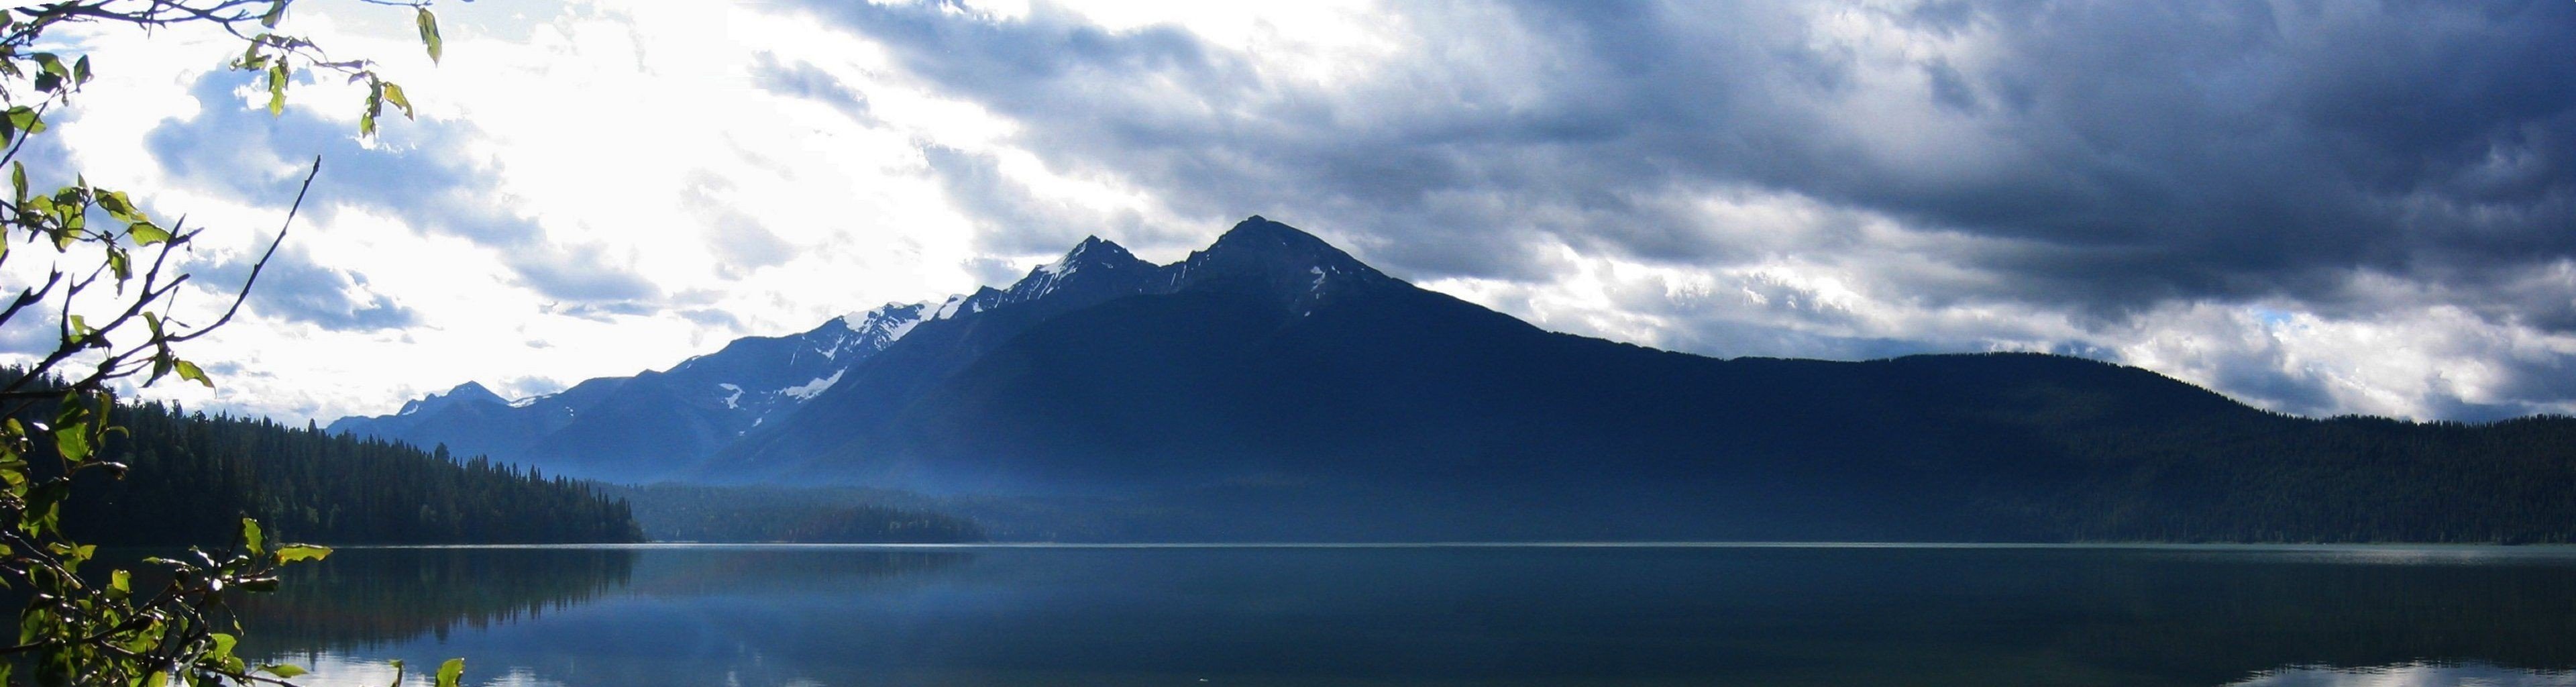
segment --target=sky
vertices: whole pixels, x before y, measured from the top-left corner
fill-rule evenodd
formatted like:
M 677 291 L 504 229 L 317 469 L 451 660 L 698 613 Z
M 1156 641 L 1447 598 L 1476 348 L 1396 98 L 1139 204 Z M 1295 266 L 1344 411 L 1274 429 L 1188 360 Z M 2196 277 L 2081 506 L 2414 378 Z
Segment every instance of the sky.
M 475 380 L 508 397 L 549 393 L 586 378 L 665 368 L 738 337 L 803 332 L 843 313 L 1007 283 L 1093 234 L 1168 263 L 1255 213 L 1308 230 L 1390 274 L 1557 330 L 1709 355 L 1865 359 L 1939 352 L 2046 351 L 2137 365 L 2280 412 L 2479 421 L 2576 409 L 2576 2 L 2296 0 L 1708 2 L 952 2 L 543 0 L 439 2 L 444 59 L 424 55 L 407 9 L 341 0 L 302 0 L 281 26 L 403 83 L 419 114 L 360 140 L 357 87 L 307 75 L 282 116 L 268 115 L 256 75 L 222 69 L 239 42 L 198 30 L 66 32 L 67 49 L 90 52 L 99 75 L 25 157 L 41 176 L 71 169 L 208 230 L 183 264 L 206 288 L 186 305 L 214 306 L 278 227 L 312 158 L 324 160 L 311 196 L 241 319 L 184 354 L 208 362 L 219 389 L 163 384 L 145 396 L 289 421 L 394 412 L 404 400 Z M 7 331 L 0 352 L 41 343 Z

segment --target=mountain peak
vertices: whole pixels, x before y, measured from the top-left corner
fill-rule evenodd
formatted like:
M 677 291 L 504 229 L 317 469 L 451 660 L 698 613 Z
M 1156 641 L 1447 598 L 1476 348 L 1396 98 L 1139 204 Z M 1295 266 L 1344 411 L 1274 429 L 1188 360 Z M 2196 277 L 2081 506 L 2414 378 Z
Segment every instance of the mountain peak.
M 432 394 L 420 399 L 406 402 L 396 415 L 410 415 L 465 403 L 486 403 L 506 406 L 507 401 L 477 382 L 469 381 L 452 388 L 443 394 Z
M 501 403 L 504 399 L 477 382 L 467 381 L 449 390 L 444 396 L 453 400 L 461 401 L 468 400 L 488 400 Z
M 1238 250 L 1313 252 L 1328 252 L 1348 260 L 1347 255 L 1318 238 L 1294 227 L 1255 215 L 1240 222 L 1223 234 L 1208 248 L 1208 252 L 1215 253 L 1231 248 Z
M 1055 262 L 1040 266 L 1031 273 L 1032 277 L 1040 276 L 1057 277 L 1076 271 L 1085 266 L 1099 266 L 1114 269 L 1132 266 L 1144 266 L 1143 262 L 1120 245 L 1094 235 L 1087 236 Z
M 1321 239 L 1296 228 L 1255 215 L 1237 224 L 1204 250 L 1190 256 L 1187 269 L 1201 278 L 1223 275 L 1259 274 L 1307 279 L 1314 275 L 1353 275 L 1368 278 L 1385 278 L 1382 274 Z
M 1275 295 L 1293 313 L 1308 314 L 1333 293 L 1390 282 L 1390 278 L 1321 239 L 1293 227 L 1255 215 L 1237 224 L 1204 250 L 1191 254 L 1174 275 L 1174 285 L 1234 285 L 1228 288 L 1252 287 Z

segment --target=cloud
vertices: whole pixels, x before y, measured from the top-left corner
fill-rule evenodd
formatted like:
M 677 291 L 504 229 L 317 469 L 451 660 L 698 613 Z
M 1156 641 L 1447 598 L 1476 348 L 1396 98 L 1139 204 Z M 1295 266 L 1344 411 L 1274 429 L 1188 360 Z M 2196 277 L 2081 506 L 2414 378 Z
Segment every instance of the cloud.
M 230 39 L 170 34 L 118 45 L 84 112 L 64 112 L 66 150 L 37 151 L 102 183 L 167 184 L 166 200 L 208 226 L 274 222 L 315 152 L 326 158 L 294 255 L 260 321 L 226 332 L 245 368 L 240 397 L 189 400 L 289 412 L 387 412 L 407 393 L 478 379 L 574 379 L 668 364 L 742 334 L 796 331 L 857 304 L 921 300 L 1013 278 L 1089 233 L 1115 239 L 1153 260 L 1175 260 L 1245 215 L 1264 214 L 1313 231 L 1391 273 L 1557 329 L 1707 354 L 1863 358 L 1936 351 L 2047 350 L 2135 363 L 2280 410 L 2467 418 L 2576 409 L 2576 233 L 2576 6 L 2563 2 L 2380 3 L 1907 1 L 1842 4 L 1450 1 L 1430 3 L 809 2 L 672 5 L 578 0 L 446 9 L 448 59 L 430 66 L 405 24 L 359 8 L 315 8 L 294 28 L 385 64 L 423 110 L 360 144 L 340 84 L 304 84 L 282 118 L 258 108 L 250 74 L 204 71 Z M 204 245 L 206 260 L 234 270 L 239 247 Z
M 282 208 L 292 199 L 312 160 L 303 155 L 319 155 L 325 167 L 307 200 L 308 210 L 327 215 L 349 208 L 366 208 L 405 218 L 417 228 L 463 237 L 488 246 L 517 247 L 539 239 L 544 231 L 532 221 L 510 212 L 506 194 L 477 163 L 455 152 L 473 134 L 469 127 L 435 119 L 384 125 L 375 145 L 360 142 L 348 122 L 325 118 L 316 112 L 317 105 L 302 103 L 274 116 L 248 105 L 241 92 L 256 76 L 216 70 L 200 76 L 189 90 L 199 107 L 195 117 L 168 119 L 146 135 L 148 149 L 174 179 L 216 192 Z
M 254 76 L 217 70 L 200 76 L 189 90 L 200 107 L 194 117 L 169 119 L 147 134 L 147 148 L 173 179 L 223 195 L 284 208 L 309 170 L 310 160 L 285 158 L 316 150 L 322 164 L 304 208 L 328 224 L 355 210 L 401 218 L 406 226 L 500 250 L 521 283 L 547 297 L 567 301 L 606 300 L 627 304 L 603 310 L 639 311 L 630 304 L 651 300 L 659 293 L 650 281 L 605 258 L 598 245 L 559 245 L 536 220 L 513 210 L 517 201 L 488 161 L 473 160 L 465 152 L 480 134 L 472 126 L 434 118 L 383 126 L 376 142 L 359 141 L 348 122 L 325 118 L 311 106 L 292 106 L 277 116 L 247 105 L 240 91 Z M 354 310 L 338 319 L 314 319 L 340 326 L 402 326 L 413 321 L 407 312 L 388 302 Z M 334 306 L 318 303 L 283 310 L 301 317 L 319 318 Z
M 757 55 L 757 61 L 752 69 L 752 82 L 755 87 L 774 93 L 821 102 L 853 120 L 871 120 L 867 99 L 864 95 L 813 64 L 805 62 L 786 63 L 775 52 L 762 52 Z
M 1053 170 L 1109 177 L 1149 190 L 1172 214 L 1213 225 L 1256 211 L 1312 228 L 1399 275 L 1472 294 L 1541 323 L 1714 354 L 1872 355 L 2000 347 L 2094 351 L 2143 362 L 2286 409 L 2448 416 L 2566 407 L 2576 393 L 2507 376 L 2447 383 L 2338 373 L 2327 338 L 2236 336 L 2195 363 L 2145 355 L 2161 328 L 2210 325 L 2200 313 L 2272 308 L 2353 332 L 2410 320 L 2437 321 L 2466 339 L 2539 340 L 2576 332 L 2576 232 L 2576 41 L 2576 6 L 2543 2 L 2315 4 L 2210 2 L 1936 2 L 1847 5 L 1462 2 L 1414 5 L 1292 28 L 1261 21 L 1121 22 L 1094 8 L 1039 2 L 1016 14 L 952 4 L 808 3 L 812 13 L 883 46 L 900 69 L 1012 121 L 1007 143 Z M 1034 225 L 1049 212 L 1021 204 L 975 154 L 928 153 L 953 195 L 999 224 Z M 2505 352 L 2455 341 L 2415 340 L 2428 366 L 2492 360 Z M 1673 289 L 1578 274 L 1586 263 L 1707 281 Z M 1785 309 L 1798 282 L 1833 282 L 1843 307 Z M 2562 352 L 2545 352 L 2512 369 L 2564 380 Z M 1043 234 L 1017 226 L 987 231 L 1031 239 Z
M 250 312 L 336 331 L 371 331 L 409 328 L 423 323 L 418 312 L 371 288 L 366 277 L 352 270 L 320 264 L 300 248 L 284 247 L 260 270 L 245 303 Z M 257 256 L 243 256 L 194 269 L 190 277 L 218 294 L 235 293 L 251 276 Z

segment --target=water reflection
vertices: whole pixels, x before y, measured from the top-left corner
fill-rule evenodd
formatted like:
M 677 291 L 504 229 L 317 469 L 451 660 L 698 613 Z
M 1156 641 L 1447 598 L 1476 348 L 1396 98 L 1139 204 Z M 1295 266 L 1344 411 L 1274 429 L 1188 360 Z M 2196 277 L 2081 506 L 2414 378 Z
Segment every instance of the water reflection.
M 2557 671 L 2538 671 L 2483 665 L 2440 665 L 2420 663 L 2364 668 L 2292 667 L 2269 671 L 2227 687 L 2421 687 L 2446 686 L 2509 687 L 2576 687 L 2576 673 Z
M 507 684 L 615 685 L 1504 684 L 1842 684 L 2379 685 L 2565 684 L 2576 655 L 2576 553 L 2555 549 L 1935 548 L 1497 548 L 903 549 L 739 547 L 620 550 L 343 551 L 332 583 L 289 585 L 306 595 L 254 610 L 255 631 L 276 655 L 326 666 L 310 684 L 383 684 L 368 666 L 395 657 L 423 664 L 465 655 L 481 680 Z M 2281 666 L 2390 666 L 2363 670 Z
M 584 604 L 628 583 L 636 557 L 632 550 L 527 548 L 482 550 L 469 555 L 438 549 L 345 549 L 328 558 L 291 567 L 287 584 L 276 593 L 248 595 L 233 601 L 254 641 L 311 650 L 374 646 L 428 635 L 443 638 L 459 628 L 481 629 L 539 618 L 549 611 Z

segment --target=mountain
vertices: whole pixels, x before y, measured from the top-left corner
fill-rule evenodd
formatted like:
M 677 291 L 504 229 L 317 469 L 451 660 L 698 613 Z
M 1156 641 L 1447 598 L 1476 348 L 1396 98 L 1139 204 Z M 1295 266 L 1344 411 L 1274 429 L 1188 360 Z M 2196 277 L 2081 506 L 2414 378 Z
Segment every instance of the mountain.
M 340 418 L 326 430 L 379 437 L 426 447 L 443 443 L 460 455 L 487 455 L 504 461 L 534 464 L 559 474 L 625 481 L 650 479 L 687 466 L 750 430 L 782 417 L 806 400 L 837 383 L 843 371 L 886 348 L 935 311 L 933 304 L 890 304 L 873 310 L 837 317 L 812 330 L 791 336 L 742 338 L 713 353 L 691 358 L 667 370 L 587 380 L 559 393 L 508 402 L 474 381 L 406 404 L 393 415 Z
M 2576 525 L 2576 420 L 2541 417 L 2477 427 L 2353 418 L 2318 420 L 2272 414 L 2147 371 L 2076 358 L 2031 354 L 1941 355 L 1858 362 L 1701 357 L 1558 333 L 1389 277 L 1301 230 L 1254 216 L 1186 260 L 1157 267 L 1095 237 L 1005 289 L 985 289 L 931 306 L 888 342 L 767 383 L 826 378 L 753 422 L 685 427 L 691 396 L 652 389 L 702 361 L 628 379 L 571 415 L 660 421 L 641 429 L 603 420 L 589 435 L 546 426 L 524 455 L 552 469 L 624 470 L 707 483 L 842 484 L 946 496 L 1048 501 L 1024 512 L 1076 513 L 1101 537 L 1181 539 L 1735 539 L 2568 541 Z M 417 403 L 421 436 L 466 413 L 499 413 L 489 394 L 462 390 Z M 743 365 L 776 365 L 775 357 L 743 356 Z

